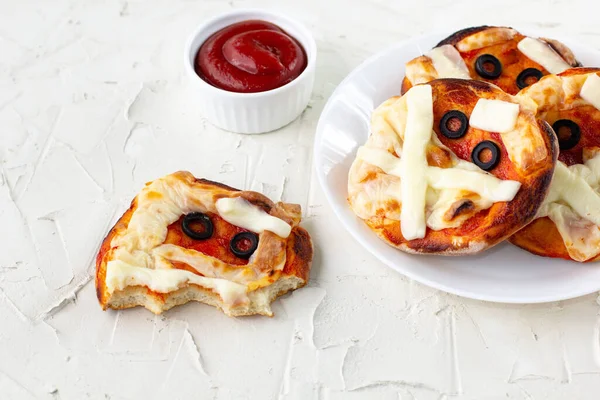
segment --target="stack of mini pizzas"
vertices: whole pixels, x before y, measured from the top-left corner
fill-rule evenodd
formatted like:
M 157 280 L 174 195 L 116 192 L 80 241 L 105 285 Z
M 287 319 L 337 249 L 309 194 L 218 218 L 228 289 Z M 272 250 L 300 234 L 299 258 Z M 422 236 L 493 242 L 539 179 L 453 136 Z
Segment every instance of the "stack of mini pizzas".
M 451 35 L 425 54 L 407 62 L 400 96 L 389 99 L 373 112 L 369 139 L 359 150 L 350 170 L 348 182 L 348 200 L 353 211 L 387 243 L 404 251 L 420 254 L 460 255 L 477 253 L 506 240 L 537 255 L 587 262 L 600 259 L 600 68 L 583 68 L 571 50 L 556 40 L 526 36 L 511 28 L 482 26 L 462 30 Z

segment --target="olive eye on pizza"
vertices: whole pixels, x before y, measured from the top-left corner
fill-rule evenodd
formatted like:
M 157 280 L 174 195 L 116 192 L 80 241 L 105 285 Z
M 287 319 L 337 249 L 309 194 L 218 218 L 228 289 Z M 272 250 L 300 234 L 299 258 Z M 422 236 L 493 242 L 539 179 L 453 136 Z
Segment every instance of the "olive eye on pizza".
M 563 44 L 553 39 L 526 37 L 512 28 L 481 26 L 461 30 L 449 36 L 425 54 L 406 63 L 406 74 L 402 86 L 402 94 L 414 85 L 442 78 L 476 79 L 493 83 L 509 94 L 514 94 L 548 74 L 556 74 L 580 65 L 571 50 Z
M 96 264 L 96 291 L 102 308 L 122 309 L 140 305 L 158 314 L 175 306 L 196 300 L 217 307 L 230 316 L 259 314 L 272 316 L 270 302 L 289 291 L 304 286 L 308 280 L 313 254 L 312 241 L 307 231 L 300 227 L 301 211 L 299 205 L 273 202 L 260 193 L 238 190 L 218 183 L 196 178 L 188 172 L 177 172 L 148 183 L 134 199 L 130 207 L 111 230 L 101 245 Z
M 441 79 L 413 87 L 404 96 L 388 99 L 372 113 L 370 137 L 359 149 L 348 176 L 348 201 L 353 211 L 384 241 L 401 250 L 412 253 L 453 255 L 477 253 L 498 243 L 526 225 L 534 218 L 549 187 L 558 151 L 556 137 L 548 124 L 535 116 L 535 104 L 530 100 L 515 97 L 505 93 L 495 86 L 482 81 L 455 79 Z
M 516 97 L 534 100 L 538 107 L 538 116 L 552 125 L 558 137 L 560 151 L 556 168 L 549 193 L 538 213 L 539 218 L 511 237 L 510 241 L 528 251 L 543 256 L 570 259 L 581 262 L 600 260 L 600 68 L 574 68 L 557 75 L 550 75 L 519 93 Z

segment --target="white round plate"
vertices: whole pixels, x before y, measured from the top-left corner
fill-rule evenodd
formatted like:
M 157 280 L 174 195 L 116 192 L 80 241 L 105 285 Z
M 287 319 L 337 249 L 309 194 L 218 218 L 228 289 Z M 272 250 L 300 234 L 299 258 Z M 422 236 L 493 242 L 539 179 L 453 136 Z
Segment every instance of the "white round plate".
M 347 178 L 350 165 L 354 159 L 357 148 L 365 142 L 368 136 L 370 116 L 374 108 L 390 97 L 399 94 L 404 72 L 405 63 L 429 49 L 452 32 L 448 32 L 414 38 L 373 56 L 356 68 L 337 88 L 324 108 L 318 124 L 315 145 L 315 162 L 318 178 L 328 200 L 339 219 L 356 240 L 380 260 L 397 271 L 428 286 L 469 298 L 506 303 L 540 303 L 574 298 L 600 290 L 600 265 L 596 263 L 582 264 L 568 261 L 535 256 L 507 243 L 501 244 L 479 255 L 466 257 L 417 256 L 404 253 L 384 243 L 352 212 L 347 203 Z M 600 53 L 572 42 L 564 41 L 574 52 L 583 65 L 600 65 Z

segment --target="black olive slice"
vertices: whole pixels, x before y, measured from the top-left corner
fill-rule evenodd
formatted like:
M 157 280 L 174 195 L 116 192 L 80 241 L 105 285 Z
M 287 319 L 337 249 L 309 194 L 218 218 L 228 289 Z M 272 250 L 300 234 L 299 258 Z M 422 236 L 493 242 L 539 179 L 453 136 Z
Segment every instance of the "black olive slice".
M 560 150 L 567 150 L 571 149 L 577 145 L 581 137 L 581 133 L 580 128 L 578 124 L 571 120 L 565 119 L 555 121 L 552 126 L 558 138 Z M 567 137 L 561 136 L 560 132 L 559 132 L 561 128 L 567 128 L 569 131 L 569 136 Z
M 191 238 L 195 240 L 204 240 L 210 238 L 213 234 L 214 229 L 213 224 L 208 215 L 200 212 L 194 212 L 184 216 L 182 223 L 182 229 L 185 234 Z M 198 223 L 204 228 L 200 231 L 195 230 L 191 227 L 193 223 Z
M 537 82 L 538 81 L 542 78 L 543 74 L 541 71 L 535 68 L 528 68 L 524 70 L 517 76 L 516 83 L 519 89 L 522 89 L 530 85 L 527 81 L 530 78 L 535 78 Z
M 497 165 L 500 160 L 500 150 L 497 144 L 491 141 L 486 140 L 479 143 L 473 150 L 471 156 L 473 163 L 482 169 L 486 171 L 490 171 Z M 480 157 L 483 150 L 489 150 L 491 154 L 490 160 L 486 162 L 482 161 Z
M 230 249 L 235 256 L 245 259 L 248 259 L 254 252 L 257 248 L 259 239 L 257 234 L 252 232 L 242 232 L 235 235 L 230 242 Z
M 448 138 L 452 139 L 456 139 L 462 137 L 467 132 L 468 128 L 468 120 L 467 116 L 463 113 L 456 110 L 452 110 L 445 113 L 440 122 L 439 127 L 442 134 Z M 460 125 L 455 128 L 451 122 L 453 120 L 457 120 Z
M 478 74 L 482 77 L 486 79 L 495 79 L 499 77 L 502 72 L 502 65 L 498 59 L 494 56 L 489 54 L 485 54 L 478 57 L 475 63 L 475 69 Z M 493 66 L 493 70 L 486 69 L 486 64 L 490 64 Z

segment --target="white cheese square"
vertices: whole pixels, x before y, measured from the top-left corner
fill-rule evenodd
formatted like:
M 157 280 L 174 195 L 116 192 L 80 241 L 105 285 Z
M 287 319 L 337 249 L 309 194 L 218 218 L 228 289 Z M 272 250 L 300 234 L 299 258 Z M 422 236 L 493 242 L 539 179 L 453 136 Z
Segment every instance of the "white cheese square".
M 558 74 L 572 67 L 547 44 L 534 38 L 526 37 L 518 43 L 517 48 L 526 56 L 533 61 L 539 64 L 552 74 Z
M 513 103 L 497 100 L 479 99 L 471 114 L 469 121 L 470 126 L 479 129 L 491 132 L 505 133 L 513 130 L 516 124 L 519 113 L 519 105 Z
M 600 77 L 596 74 L 589 75 L 581 89 L 580 95 L 584 100 L 593 105 L 596 109 L 600 110 Z
M 437 47 L 429 51 L 426 55 L 428 57 L 432 60 L 433 65 L 438 74 L 438 78 L 448 78 L 467 79 L 471 79 L 468 68 L 459 52 L 451 45 L 442 45 L 444 46 Z

